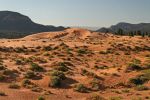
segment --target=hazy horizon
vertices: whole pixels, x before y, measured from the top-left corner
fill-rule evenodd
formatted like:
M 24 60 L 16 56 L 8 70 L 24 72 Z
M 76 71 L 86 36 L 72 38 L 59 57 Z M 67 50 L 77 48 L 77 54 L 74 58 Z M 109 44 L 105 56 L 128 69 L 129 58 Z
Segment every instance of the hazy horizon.
M 18 12 L 25 15 L 29 16 L 34 22 L 46 25 L 65 26 L 69 26 L 98 27 L 108 27 L 112 25 L 116 24 L 119 22 L 127 22 L 135 24 L 138 23 L 149 23 L 150 21 L 150 15 L 149 10 L 150 8 L 149 3 L 150 5 L 150 0 L 42 0 L 21 0 L 12 0 L 14 1 L 6 0 L 0 0 L 0 11 L 6 10 L 11 11 Z

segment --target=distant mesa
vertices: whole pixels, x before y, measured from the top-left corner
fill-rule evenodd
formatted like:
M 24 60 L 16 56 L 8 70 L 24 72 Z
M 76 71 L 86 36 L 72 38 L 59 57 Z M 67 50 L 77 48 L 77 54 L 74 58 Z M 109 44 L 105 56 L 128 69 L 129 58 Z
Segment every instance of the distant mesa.
M 115 25 L 112 25 L 112 26 L 108 28 L 104 28 L 104 27 L 97 30 L 97 32 L 108 32 L 106 31 L 111 32 L 113 32 L 114 33 L 118 31 L 120 29 L 121 29 L 125 32 L 137 31 L 146 32 L 150 32 L 150 23 L 143 23 L 137 24 L 133 24 L 122 22 Z
M 39 32 L 57 31 L 61 31 L 65 29 L 66 28 L 59 26 L 61 27 L 56 27 L 51 25 L 47 26 L 39 24 L 36 23 L 32 21 L 29 17 L 16 12 L 8 11 L 0 11 L 0 38 L 11 38 L 24 37 L 24 36 Z

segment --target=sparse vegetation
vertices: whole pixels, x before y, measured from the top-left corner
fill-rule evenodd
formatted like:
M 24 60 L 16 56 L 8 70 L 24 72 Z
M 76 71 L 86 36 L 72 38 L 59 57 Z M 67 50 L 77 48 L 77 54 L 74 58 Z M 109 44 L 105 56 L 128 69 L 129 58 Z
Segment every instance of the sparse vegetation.
M 18 84 L 14 83 L 13 83 L 9 85 L 9 88 L 14 89 L 19 89 L 20 87 Z
M 65 63 L 61 62 L 58 64 L 59 65 L 54 68 L 56 70 L 65 72 L 68 71 L 68 68 Z
M 138 71 L 143 69 L 142 68 L 140 65 L 133 63 L 129 63 L 129 64 L 126 69 L 126 72 L 134 71 Z
M 52 76 L 49 84 L 50 87 L 55 87 L 53 88 L 57 87 L 60 87 L 61 85 L 61 81 L 60 77 L 56 76 Z
M 131 32 L 130 36 L 121 36 L 110 34 L 91 32 L 91 35 L 87 36 L 90 32 L 83 29 L 85 31 L 84 35 L 79 29 L 68 29 L 64 31 L 58 32 L 53 32 L 52 36 L 47 31 L 47 35 L 40 33 L 37 37 L 35 33 L 35 35 L 23 38 L 24 39 L 6 40 L 0 40 L 0 87 L 1 91 L 5 92 L 6 96 L 1 98 L 8 99 L 12 98 L 19 99 L 25 95 L 30 99 L 31 96 L 38 100 L 53 99 L 57 99 L 56 97 L 63 100 L 66 99 L 72 99 L 103 100 L 120 100 L 136 98 L 135 100 L 141 99 L 142 100 L 149 99 L 148 93 L 149 95 L 150 65 L 150 58 L 149 53 L 150 49 L 149 42 L 149 37 L 146 35 L 142 36 L 137 36 Z M 125 32 L 121 35 L 125 35 Z M 74 33 L 75 35 L 76 38 L 74 38 Z M 43 35 L 41 38 L 41 34 Z
M 79 84 L 75 85 L 75 86 L 74 90 L 78 92 L 85 93 L 89 92 L 88 91 L 87 87 L 86 87 L 82 84 Z
M 44 70 L 43 68 L 36 63 L 31 63 L 31 67 L 29 68 L 33 71 L 37 71 L 40 72 Z
M 138 76 L 134 78 L 129 79 L 129 82 L 132 84 L 137 85 L 141 85 L 148 81 L 149 80 L 148 77 L 146 77 L 142 75 L 141 75 L 139 76 Z
M 0 81 L 2 81 L 6 78 L 5 77 L 4 75 L 0 75 Z
M 122 100 L 123 98 L 119 96 L 113 96 L 115 97 L 110 97 L 110 100 Z
M 42 96 L 38 97 L 38 100 L 44 100 L 46 99 Z
M 65 75 L 62 71 L 54 70 L 50 73 L 52 77 L 53 76 L 56 76 L 60 78 L 62 80 L 66 79 L 66 76 Z
M 86 99 L 88 100 L 107 100 L 105 98 L 97 94 L 94 94 L 90 97 Z
M 6 94 L 4 92 L 0 91 L 0 96 L 6 96 Z
M 27 71 L 25 75 L 24 74 L 25 78 L 33 79 L 31 78 L 34 78 L 36 76 L 34 72 L 32 71 Z
M 150 89 L 146 86 L 142 85 L 139 85 L 135 87 L 135 90 L 141 91 L 148 90 Z

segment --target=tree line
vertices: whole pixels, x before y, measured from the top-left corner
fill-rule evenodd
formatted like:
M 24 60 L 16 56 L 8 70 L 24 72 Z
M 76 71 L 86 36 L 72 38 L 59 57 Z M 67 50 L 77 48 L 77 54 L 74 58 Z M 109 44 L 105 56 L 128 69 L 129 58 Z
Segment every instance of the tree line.
M 125 35 L 130 36 L 140 36 L 145 37 L 146 36 L 150 37 L 150 32 L 143 32 L 139 30 L 138 31 L 134 31 L 126 32 L 122 29 L 118 29 L 118 31 L 113 34 L 118 35 L 127 36 Z

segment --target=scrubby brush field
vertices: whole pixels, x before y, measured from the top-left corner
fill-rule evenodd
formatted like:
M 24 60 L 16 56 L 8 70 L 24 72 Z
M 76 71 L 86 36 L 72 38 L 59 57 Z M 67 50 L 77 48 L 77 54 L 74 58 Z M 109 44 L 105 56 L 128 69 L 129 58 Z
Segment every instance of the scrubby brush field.
M 64 31 L 56 32 L 50 32 L 40 33 L 33 35 L 28 36 L 24 38 L 18 39 L 1 39 L 0 42 L 0 100 L 146 100 L 150 99 L 150 44 L 150 38 L 148 37 L 134 36 L 136 37 L 122 36 L 118 36 L 111 34 L 107 34 L 95 32 L 91 32 L 87 30 L 81 29 L 72 28 Z

